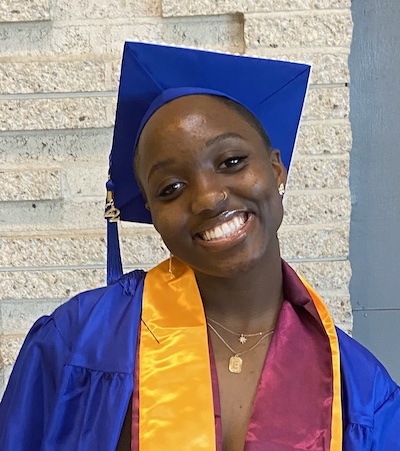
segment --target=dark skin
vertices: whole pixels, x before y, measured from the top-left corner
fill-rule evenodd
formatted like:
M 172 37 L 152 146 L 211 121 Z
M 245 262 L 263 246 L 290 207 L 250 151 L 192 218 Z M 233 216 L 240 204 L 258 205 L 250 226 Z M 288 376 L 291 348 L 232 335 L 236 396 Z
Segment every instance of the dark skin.
M 277 232 L 283 217 L 281 197 L 278 192 L 278 186 L 286 181 L 286 172 L 277 150 L 267 149 L 258 132 L 238 113 L 215 97 L 203 95 L 194 95 L 177 99 L 165 105 L 154 114 L 143 129 L 138 145 L 136 167 L 155 226 L 172 254 L 193 268 L 207 317 L 212 318 L 232 330 L 249 334 L 274 328 L 283 301 L 281 260 Z M 217 370 L 220 392 L 224 451 L 242 451 L 257 387 L 271 338 L 264 339 L 253 351 L 243 355 L 243 368 L 240 374 L 229 373 L 228 362 L 232 353 L 214 333 L 210 332 Z M 259 338 L 251 338 L 242 346 L 235 336 L 218 329 L 225 341 L 237 352 L 249 349 Z M 230 225 L 221 236 L 216 236 L 225 226 Z

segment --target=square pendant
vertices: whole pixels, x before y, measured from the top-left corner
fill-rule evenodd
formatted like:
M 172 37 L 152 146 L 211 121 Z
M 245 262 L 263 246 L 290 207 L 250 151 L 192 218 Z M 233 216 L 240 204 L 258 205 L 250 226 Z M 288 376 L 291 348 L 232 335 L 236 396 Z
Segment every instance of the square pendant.
M 236 374 L 241 373 L 242 369 L 242 360 L 239 356 L 233 355 L 229 360 L 229 371 Z

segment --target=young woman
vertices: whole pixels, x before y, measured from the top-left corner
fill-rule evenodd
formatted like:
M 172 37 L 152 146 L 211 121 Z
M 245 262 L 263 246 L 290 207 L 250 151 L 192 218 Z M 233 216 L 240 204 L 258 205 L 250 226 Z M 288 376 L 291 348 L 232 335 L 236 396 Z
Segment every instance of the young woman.
M 342 332 L 336 331 L 327 311 L 317 294 L 281 259 L 277 234 L 283 216 L 282 199 L 309 73 L 308 66 L 141 44 L 127 43 L 123 67 L 110 174 L 107 217 L 152 222 L 174 257 L 145 274 L 139 270 L 122 277 L 115 223 L 109 222 L 109 279 L 117 279 L 107 287 L 83 293 L 35 324 L 23 346 L 0 409 L 0 448 L 6 450 L 114 450 L 214 450 L 225 451 L 348 450 L 399 450 L 400 402 L 399 389 L 371 354 Z M 178 79 L 183 69 L 191 81 Z M 134 87 L 144 73 L 143 87 Z M 166 69 L 172 82 L 165 83 Z

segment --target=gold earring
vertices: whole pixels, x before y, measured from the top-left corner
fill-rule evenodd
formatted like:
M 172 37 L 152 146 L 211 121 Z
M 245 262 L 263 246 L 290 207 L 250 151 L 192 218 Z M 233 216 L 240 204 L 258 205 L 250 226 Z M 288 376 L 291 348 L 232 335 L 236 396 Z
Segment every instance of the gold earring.
M 281 196 L 283 196 L 285 192 L 285 185 L 282 183 L 281 183 L 278 188 L 278 191 Z
M 226 200 L 228 196 L 226 192 L 227 191 L 222 191 L 223 197 L 223 199 L 221 200 L 225 201 Z
M 174 277 L 173 270 L 173 265 L 172 258 L 173 256 L 170 252 L 168 267 L 168 272 L 169 274 L 171 279 L 175 278 Z

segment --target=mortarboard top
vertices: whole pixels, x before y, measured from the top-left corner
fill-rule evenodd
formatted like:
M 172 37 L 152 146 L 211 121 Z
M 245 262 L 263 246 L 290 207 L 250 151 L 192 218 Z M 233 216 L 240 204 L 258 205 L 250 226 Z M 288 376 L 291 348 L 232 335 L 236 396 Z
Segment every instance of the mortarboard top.
M 114 203 L 111 207 L 118 210 L 120 220 L 145 223 L 151 223 L 151 218 L 135 178 L 133 168 L 133 158 L 137 141 L 143 127 L 152 114 L 165 103 L 179 97 L 192 94 L 209 94 L 227 97 L 243 105 L 255 115 L 264 127 L 274 147 L 280 150 L 283 163 L 289 169 L 302 111 L 311 69 L 309 65 L 177 47 L 136 42 L 126 42 L 124 48 L 113 141 L 110 157 L 110 179 L 107 184 L 109 202 L 113 194 Z M 110 245 L 117 246 L 118 240 L 113 239 L 109 234 L 109 253 L 118 249 L 110 249 Z

